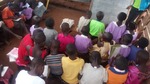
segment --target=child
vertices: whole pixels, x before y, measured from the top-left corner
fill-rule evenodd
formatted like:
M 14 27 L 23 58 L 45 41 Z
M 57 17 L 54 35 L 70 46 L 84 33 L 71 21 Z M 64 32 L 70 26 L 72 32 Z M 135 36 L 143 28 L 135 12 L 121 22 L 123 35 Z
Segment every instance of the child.
M 108 76 L 107 72 L 104 67 L 100 65 L 101 63 L 101 57 L 99 52 L 95 51 L 94 50 L 91 54 L 90 59 L 90 63 L 85 63 L 85 64 L 82 71 L 80 73 L 81 77 L 82 77 L 79 83 L 80 84 L 102 84 L 107 82 Z
M 66 46 L 71 43 L 74 43 L 75 41 L 74 37 L 69 34 L 70 32 L 69 24 L 67 23 L 63 23 L 61 26 L 62 33 L 58 34 L 57 40 L 58 39 L 60 41 L 60 45 L 59 52 L 61 53 L 65 53 L 66 49 Z
M 40 47 L 40 48 L 42 52 L 41 56 L 43 57 L 41 58 L 44 58 L 46 54 L 46 50 L 44 49 L 43 48 L 44 42 L 45 44 L 45 39 L 46 39 L 44 34 L 42 30 L 37 29 L 37 30 L 34 31 L 32 36 L 29 34 L 26 35 L 22 40 L 19 46 L 18 51 L 18 59 L 17 57 L 16 62 L 18 66 L 18 70 L 22 70 L 23 69 L 30 63 L 29 56 L 34 56 L 31 54 L 35 54 L 33 52 L 33 48 L 35 45 L 39 47 Z
M 39 29 L 43 30 L 43 28 L 39 26 L 41 19 L 41 18 L 37 16 L 33 16 L 33 22 L 34 22 L 32 26 L 30 28 L 30 32 L 32 36 L 34 31 L 34 30 Z
M 54 23 L 55 23 L 53 18 L 47 18 L 45 21 L 46 28 L 44 28 L 44 33 L 46 37 L 46 46 L 49 47 L 52 40 L 57 39 L 57 35 L 58 33 L 54 28 Z
M 139 50 L 144 50 L 149 44 L 149 42 L 147 38 L 142 37 L 137 41 L 137 45 L 135 46 L 136 45 L 131 45 L 130 48 L 131 50 L 129 56 L 126 58 L 130 61 L 136 61 L 136 55 Z
M 127 80 L 125 84 L 140 84 L 149 76 L 148 71 L 148 66 L 146 65 L 149 60 L 149 52 L 148 52 L 144 50 L 140 50 L 140 52 L 139 50 L 136 56 L 136 65 L 129 66 L 129 72 Z
M 51 44 L 50 51 L 50 55 L 46 56 L 45 60 L 47 65 L 49 66 L 50 70 L 50 74 L 56 76 L 61 76 L 63 72 L 62 69 L 61 59 L 63 55 L 64 54 L 58 54 L 58 50 L 60 45 L 60 42 L 57 40 L 53 40 Z
M 83 33 L 80 35 L 76 35 L 75 38 L 75 43 L 78 53 L 79 53 L 78 56 L 81 55 L 80 57 L 84 59 L 85 62 L 87 62 L 89 58 L 88 55 L 89 49 L 92 48 L 92 42 L 90 38 L 88 37 L 89 35 L 89 31 L 88 27 L 84 26 L 81 31 Z
M 89 24 L 92 13 L 91 11 L 87 11 L 86 16 L 81 16 L 78 23 L 77 32 L 81 33 L 81 31 L 83 27 L 88 25 Z
M 127 78 L 128 72 L 128 63 L 127 59 L 120 55 L 117 55 L 116 59 L 115 60 L 114 66 L 113 67 L 109 67 L 107 68 L 108 76 L 108 80 L 107 84 L 124 84 Z
M 16 84 L 45 84 L 45 81 L 41 78 L 40 77 L 42 74 L 44 70 L 44 61 L 42 59 L 38 58 L 34 58 L 31 63 L 30 70 L 31 71 L 22 70 L 19 72 L 16 78 Z
M 97 20 L 91 20 L 90 24 L 89 28 L 90 26 L 90 33 L 92 37 L 90 38 L 93 40 L 97 38 L 98 38 L 99 34 L 102 34 L 105 30 L 105 24 L 101 22 L 102 18 L 103 20 L 104 14 L 102 11 L 98 11 L 100 12 L 96 12 L 98 13 L 96 14 Z
M 113 37 L 113 40 L 117 43 L 119 43 L 120 38 L 121 38 L 124 33 L 126 29 L 126 25 L 124 24 L 123 23 L 124 19 L 125 20 L 127 16 L 124 12 L 120 12 L 122 13 L 119 13 L 118 18 L 117 16 L 118 20 L 117 22 L 113 21 L 109 24 L 105 31 L 105 32 L 109 32 L 112 33 Z
M 68 44 L 66 48 L 66 55 L 67 53 L 68 57 L 62 57 L 62 63 L 63 73 L 61 77 L 64 81 L 70 84 L 77 84 L 79 82 L 78 79 L 78 75 L 80 71 L 81 71 L 84 64 L 84 60 L 77 57 L 77 55 L 76 48 L 74 44 Z
M 107 32 L 106 32 L 102 34 L 99 39 L 98 43 L 94 45 L 91 51 L 98 51 L 101 55 L 102 60 L 103 62 L 109 59 L 108 58 L 108 57 L 111 46 L 112 38 L 113 40 L 113 35 L 111 33 Z

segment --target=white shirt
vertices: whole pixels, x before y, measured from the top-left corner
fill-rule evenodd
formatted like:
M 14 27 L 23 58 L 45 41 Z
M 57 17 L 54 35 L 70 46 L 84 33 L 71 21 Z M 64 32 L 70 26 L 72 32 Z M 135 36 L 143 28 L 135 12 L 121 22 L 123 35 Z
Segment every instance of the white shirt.
M 38 76 L 33 76 L 27 73 L 29 72 L 25 70 L 21 70 L 18 74 L 16 78 L 16 84 L 45 84 L 45 81 L 41 78 Z
M 102 83 L 107 82 L 108 78 L 108 75 L 106 70 L 103 66 L 99 65 L 101 66 L 98 68 L 91 67 L 93 66 L 89 63 L 85 63 L 84 67 L 83 68 L 83 69 L 80 74 L 83 75 L 79 83 L 80 84 L 104 84 Z

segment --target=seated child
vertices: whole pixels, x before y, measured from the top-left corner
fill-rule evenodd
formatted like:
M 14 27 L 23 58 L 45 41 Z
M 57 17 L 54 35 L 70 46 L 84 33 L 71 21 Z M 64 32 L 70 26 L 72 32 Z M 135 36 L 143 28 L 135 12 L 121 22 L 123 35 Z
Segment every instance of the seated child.
M 105 31 L 105 25 L 102 21 L 101 23 L 102 18 L 103 20 L 104 14 L 102 11 L 99 11 L 99 13 L 98 11 L 96 15 L 97 19 L 98 20 L 91 20 L 89 28 L 90 28 L 90 33 L 92 37 L 90 38 L 93 40 L 97 38 L 99 38 L 97 37 Z
M 34 31 L 34 30 L 39 29 L 43 30 L 43 28 L 39 26 L 41 19 L 41 18 L 37 16 L 33 16 L 33 24 L 30 28 L 30 32 L 32 36 Z
M 108 76 L 108 80 L 107 84 L 124 84 L 127 78 L 128 72 L 128 62 L 126 58 L 120 55 L 117 55 L 116 59 L 115 60 L 114 66 L 111 67 L 111 66 L 107 68 Z
M 111 44 L 113 36 L 111 33 L 107 32 L 106 32 L 101 35 L 97 44 L 95 44 L 91 50 L 92 51 L 97 51 L 101 54 L 102 62 L 109 60 L 108 59 L 110 48 L 111 48 Z
M 50 51 L 50 53 L 47 57 L 46 55 L 45 61 L 48 66 L 49 66 L 50 70 L 50 74 L 56 76 L 61 76 L 63 72 L 62 70 L 62 66 L 61 62 L 62 56 L 65 56 L 62 54 L 58 54 L 58 50 L 60 45 L 60 42 L 57 40 L 53 40 L 51 44 Z
M 18 58 L 16 59 L 16 63 L 18 66 L 18 70 L 21 70 L 25 68 L 30 62 L 29 56 L 33 56 L 32 53 L 33 55 L 33 51 L 34 45 L 35 45 L 39 47 L 40 47 L 40 48 L 42 52 L 41 56 L 43 57 L 41 58 L 44 58 L 46 54 L 46 50 L 44 49 L 43 48 L 43 44 L 45 43 L 45 39 L 46 39 L 44 34 L 42 30 L 37 29 L 37 31 L 36 29 L 33 33 L 33 35 L 28 34 L 24 37 L 20 43 L 18 50 Z
M 117 16 L 118 20 L 117 22 L 113 21 L 108 25 L 105 31 L 105 32 L 109 32 L 112 33 L 113 37 L 113 40 L 117 43 L 119 43 L 120 38 L 121 38 L 124 33 L 126 29 L 126 25 L 124 24 L 123 23 L 124 19 L 125 20 L 127 16 L 124 12 L 120 12 L 122 13 L 119 13 L 118 18 Z
M 128 57 L 129 54 L 131 49 L 130 48 L 129 44 L 131 43 L 133 38 L 131 34 L 126 34 L 122 36 L 120 42 L 122 44 L 118 44 L 111 46 L 111 48 L 109 58 L 113 58 L 114 57 L 118 54 L 122 55 L 124 57 Z
M 130 61 L 136 61 L 136 55 L 139 50 L 144 50 L 149 44 L 149 42 L 147 38 L 143 37 L 142 37 L 137 41 L 137 45 L 135 46 L 136 45 L 131 45 L 130 48 L 131 50 L 129 56 L 126 58 Z
M 86 14 L 86 16 L 81 16 L 79 20 L 77 28 L 77 32 L 81 33 L 81 31 L 84 26 L 88 26 L 88 24 L 89 24 L 92 13 L 91 11 L 87 11 Z
M 148 66 L 146 65 L 149 60 L 150 55 L 149 57 L 149 52 L 148 52 L 145 50 L 141 50 L 137 52 L 136 59 L 136 64 L 134 65 L 129 66 L 129 73 L 125 84 L 139 84 L 144 83 L 142 82 L 146 80 L 145 79 L 149 76 L 148 72 L 149 74 Z
M 74 44 L 68 44 L 66 48 L 66 55 L 67 53 L 68 57 L 62 57 L 62 63 L 63 73 L 61 77 L 63 80 L 69 84 L 78 84 L 79 83 L 78 76 L 79 72 L 81 71 L 84 64 L 84 60 L 80 58 L 77 57 L 77 55 L 76 48 Z
M 84 26 L 81 31 L 83 33 L 80 35 L 76 35 L 75 38 L 75 45 L 79 54 L 78 55 L 79 57 L 83 58 L 86 63 L 88 59 L 89 59 L 88 54 L 90 48 L 92 48 L 92 42 L 90 38 L 89 37 L 89 31 L 88 27 Z M 80 55 L 81 56 L 79 56 L 79 55 Z
M 41 78 L 40 77 L 42 74 L 44 70 L 44 61 L 42 59 L 38 58 L 34 58 L 31 63 L 30 70 L 29 71 L 23 70 L 20 71 L 17 76 L 15 80 L 16 80 L 16 84 L 45 84 L 45 81 Z
M 80 72 L 81 78 L 79 84 L 101 84 L 106 83 L 108 79 L 108 75 L 107 72 L 104 67 L 100 65 L 101 63 L 101 57 L 99 52 L 95 51 L 94 50 L 91 54 L 90 59 L 90 63 L 85 63 L 85 64 L 82 71 Z
M 71 43 L 74 43 L 75 41 L 74 37 L 69 34 L 70 32 L 69 24 L 67 23 L 63 23 L 61 26 L 62 33 L 59 33 L 57 38 L 60 42 L 60 46 L 59 51 L 61 53 L 65 53 L 66 49 L 66 46 Z
M 47 18 L 45 22 L 46 28 L 44 28 L 44 33 L 46 37 L 46 46 L 49 47 L 52 40 L 57 39 L 57 36 L 58 32 L 54 29 L 54 25 L 55 23 L 53 18 Z

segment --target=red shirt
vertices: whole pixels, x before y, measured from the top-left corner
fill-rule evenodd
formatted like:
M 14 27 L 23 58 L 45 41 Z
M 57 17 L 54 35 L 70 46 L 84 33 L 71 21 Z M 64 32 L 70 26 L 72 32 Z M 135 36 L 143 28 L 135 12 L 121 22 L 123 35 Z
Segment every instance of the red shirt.
M 69 34 L 66 36 L 62 33 L 58 34 L 58 37 L 57 38 L 60 42 L 60 47 L 59 51 L 62 53 L 64 53 L 66 50 L 66 46 L 71 43 L 74 43 L 75 41 L 74 37 Z
M 29 53 L 29 56 L 32 56 L 33 46 L 34 48 L 34 42 L 31 38 L 31 35 L 29 34 L 27 34 L 22 40 L 20 43 L 18 50 L 18 57 L 16 61 L 17 64 L 21 66 L 26 66 L 29 62 L 30 61 L 26 61 L 24 60 L 25 56 L 28 56 L 27 49 L 26 51 L 26 46 L 29 45 L 31 46 Z M 42 58 L 44 58 L 46 54 L 46 50 L 43 50 L 42 53 Z

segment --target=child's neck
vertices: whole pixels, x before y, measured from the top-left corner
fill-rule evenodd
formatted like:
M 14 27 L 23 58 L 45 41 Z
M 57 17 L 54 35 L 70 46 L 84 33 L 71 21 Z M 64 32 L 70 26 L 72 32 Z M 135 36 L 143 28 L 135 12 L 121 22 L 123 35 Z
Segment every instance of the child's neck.
M 29 74 L 33 76 L 37 76 L 37 75 L 34 70 L 30 70 L 32 71 L 28 71 L 28 75 Z
M 123 22 L 119 21 L 117 22 L 116 22 L 118 26 L 121 26 L 123 24 L 121 23 Z
M 38 28 L 39 26 L 39 24 L 35 24 L 35 28 Z
M 63 32 L 64 36 L 66 36 L 70 33 L 64 33 Z
M 57 55 L 58 53 L 58 51 L 51 51 L 51 53 L 49 54 L 53 55 Z
M 76 60 L 78 58 L 75 56 L 73 57 L 68 57 L 72 60 Z

